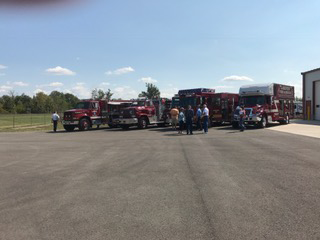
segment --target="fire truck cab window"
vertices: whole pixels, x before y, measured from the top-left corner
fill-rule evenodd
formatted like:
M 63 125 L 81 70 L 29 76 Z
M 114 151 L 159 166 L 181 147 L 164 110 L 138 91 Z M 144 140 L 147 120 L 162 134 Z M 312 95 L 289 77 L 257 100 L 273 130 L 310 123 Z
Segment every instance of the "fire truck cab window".
M 91 107 L 91 109 L 98 109 L 98 103 L 96 102 L 92 102 Z
M 213 106 L 220 106 L 221 100 L 220 98 L 213 98 L 212 101 Z
M 242 103 L 247 106 L 253 106 L 259 104 L 257 105 L 261 105 L 265 104 L 265 96 L 246 96 L 241 99 L 241 103 Z
M 196 98 L 192 97 L 184 97 L 186 98 L 181 98 L 180 101 L 180 106 L 185 107 L 187 107 L 189 105 L 193 106 L 192 107 L 197 105 L 196 100 Z
M 145 102 L 143 101 L 135 101 L 137 102 L 133 102 L 132 105 L 133 106 L 145 106 Z
M 90 105 L 90 103 L 88 102 L 80 102 L 76 104 L 75 109 L 89 109 Z

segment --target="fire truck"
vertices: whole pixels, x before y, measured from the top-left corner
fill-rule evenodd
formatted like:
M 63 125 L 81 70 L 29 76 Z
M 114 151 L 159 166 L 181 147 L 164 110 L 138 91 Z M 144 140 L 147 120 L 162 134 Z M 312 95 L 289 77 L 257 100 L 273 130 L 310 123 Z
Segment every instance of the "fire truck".
M 77 103 L 74 109 L 68 110 L 64 112 L 63 121 L 62 121 L 65 131 L 74 131 L 75 127 L 82 131 L 88 130 L 96 125 L 99 129 L 100 125 L 111 124 L 112 127 L 114 124 L 117 112 L 116 110 L 118 109 L 118 111 L 122 108 L 126 107 L 131 101 L 116 101 L 98 100 L 94 100 L 88 99 L 90 100 L 83 100 Z
M 207 99 L 207 106 L 209 110 L 212 125 L 213 124 L 214 125 L 226 123 L 232 123 L 233 116 L 235 108 L 238 106 L 239 100 L 239 94 L 231 93 L 216 93 L 211 96 L 211 97 Z
M 118 122 L 119 126 L 123 129 L 127 129 L 132 126 L 136 126 L 141 129 L 147 128 L 149 124 L 150 125 L 156 124 L 162 126 L 170 123 L 170 117 L 167 113 L 170 111 L 170 107 L 171 103 L 168 102 L 167 99 L 162 98 L 156 99 L 151 99 L 151 100 L 144 98 L 139 98 L 133 101 L 130 107 L 125 108 L 120 112 L 120 116 Z
M 242 86 L 239 91 L 240 97 L 240 105 L 244 106 L 246 114 L 244 121 L 245 124 L 250 125 L 256 125 L 261 128 L 266 127 L 268 123 L 277 122 L 281 124 L 289 124 L 291 119 L 294 117 L 294 87 L 275 83 L 270 84 L 250 85 Z M 237 128 L 239 124 L 239 110 L 234 113 L 233 128 Z
M 197 88 L 193 89 L 178 90 L 179 99 L 179 103 L 180 107 L 184 107 L 186 110 L 189 104 L 190 105 L 194 111 L 195 115 L 194 123 L 195 121 L 196 123 L 196 116 L 197 106 L 200 105 L 207 104 L 208 106 L 208 100 L 214 98 L 212 97 L 216 94 L 214 89 L 204 88 Z M 209 127 L 213 126 L 212 125 L 213 121 L 211 113 L 209 108 L 209 115 L 210 113 L 208 124 Z

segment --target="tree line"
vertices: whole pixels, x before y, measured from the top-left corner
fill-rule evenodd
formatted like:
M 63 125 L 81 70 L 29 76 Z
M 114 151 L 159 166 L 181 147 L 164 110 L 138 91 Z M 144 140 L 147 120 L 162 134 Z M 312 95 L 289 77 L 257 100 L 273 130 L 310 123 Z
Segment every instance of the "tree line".
M 74 107 L 79 100 L 76 96 L 70 93 L 65 93 L 57 91 L 53 91 L 49 94 L 41 92 L 37 93 L 35 96 L 31 97 L 25 94 L 17 95 L 12 91 L 7 95 L 3 95 L 0 99 L 0 113 L 50 113 L 55 111 L 59 112 L 63 112 Z M 91 99 L 100 100 L 100 99 L 113 100 L 120 100 L 112 98 L 113 94 L 109 88 L 106 92 L 100 89 L 94 89 L 91 93 Z M 156 97 L 160 97 L 160 91 L 154 84 L 148 83 L 146 85 L 147 91 L 142 91 L 139 95 L 139 97 L 146 97 L 150 99 Z
M 48 95 L 42 92 L 37 93 L 35 96 L 31 97 L 25 94 L 17 95 L 13 92 L 10 92 L 9 95 L 3 95 L 0 99 L 0 113 L 50 113 L 54 111 L 61 112 L 74 107 L 79 100 L 76 96 L 70 93 L 65 93 L 57 91 L 53 91 Z

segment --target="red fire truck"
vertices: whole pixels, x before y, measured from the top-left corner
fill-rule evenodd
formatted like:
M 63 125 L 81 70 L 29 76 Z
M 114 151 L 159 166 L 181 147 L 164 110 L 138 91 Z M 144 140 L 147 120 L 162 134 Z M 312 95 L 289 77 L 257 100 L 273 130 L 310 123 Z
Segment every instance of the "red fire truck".
M 214 89 L 204 88 L 194 88 L 196 89 L 191 89 L 179 90 L 178 94 L 179 96 L 179 103 L 180 107 L 184 107 L 186 110 L 189 104 L 190 105 L 194 111 L 195 115 L 195 119 L 194 122 L 196 122 L 196 116 L 197 106 L 199 105 L 208 104 L 208 100 L 214 98 L 212 97 L 216 94 Z M 209 119 L 208 126 L 211 127 L 213 122 L 212 115 L 211 116 L 212 112 L 211 113 L 209 108 L 209 115 L 210 113 Z
M 119 126 L 123 129 L 127 129 L 132 126 L 138 126 L 138 128 L 142 129 L 154 124 L 161 125 L 170 124 L 170 118 L 168 114 L 170 105 L 166 100 L 162 98 L 149 100 L 145 98 L 140 98 L 135 100 L 130 107 L 125 108 L 120 112 L 120 116 L 118 122 Z
M 208 107 L 212 124 L 232 123 L 233 116 L 235 108 L 238 106 L 239 98 L 239 94 L 229 93 L 214 93 L 213 96 L 207 99 L 207 107 Z
M 239 91 L 240 95 L 240 105 L 244 106 L 246 112 L 246 116 L 244 122 L 249 125 L 257 125 L 262 128 L 266 127 L 268 123 L 277 122 L 281 124 L 288 124 L 294 116 L 294 87 L 275 83 L 270 84 L 252 85 L 242 86 Z M 233 123 L 233 127 L 236 128 L 238 127 L 239 119 L 239 110 L 235 111 Z
M 114 120 L 116 116 L 116 112 L 115 109 L 118 109 L 118 111 L 122 108 L 126 107 L 131 101 L 114 101 L 98 100 L 94 100 L 88 99 L 90 100 L 83 100 L 77 103 L 74 109 L 68 110 L 64 112 L 63 121 L 62 121 L 65 131 L 74 131 L 75 127 L 82 131 L 90 129 L 95 124 L 99 129 L 100 125 L 109 124 L 113 125 Z

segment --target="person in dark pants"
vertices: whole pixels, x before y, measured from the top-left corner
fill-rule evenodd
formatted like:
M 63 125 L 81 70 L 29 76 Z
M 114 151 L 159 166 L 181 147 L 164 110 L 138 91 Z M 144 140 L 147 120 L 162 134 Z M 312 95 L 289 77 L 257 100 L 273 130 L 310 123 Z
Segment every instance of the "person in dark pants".
M 240 120 L 239 118 L 239 123 L 240 131 L 242 131 L 242 133 L 245 129 L 244 122 L 245 116 L 246 118 L 246 113 L 244 108 L 242 105 L 240 108 L 239 114 Z
M 58 120 L 59 122 L 60 116 L 56 113 L 58 112 L 54 112 L 52 115 L 53 129 L 54 132 L 56 132 L 57 128 Z
M 202 112 L 200 105 L 198 105 L 198 108 L 196 113 L 197 119 L 197 130 L 201 130 L 200 131 L 202 130 L 201 124 L 201 120 Z
M 193 124 L 194 112 L 190 105 L 189 104 L 188 109 L 186 112 L 186 120 L 187 136 L 188 134 L 192 135 L 193 134 L 192 129 L 193 131 Z
M 178 133 L 182 134 L 183 128 L 184 128 L 185 120 L 184 108 L 182 107 L 180 110 L 180 112 L 178 116 L 179 126 L 179 131 Z

